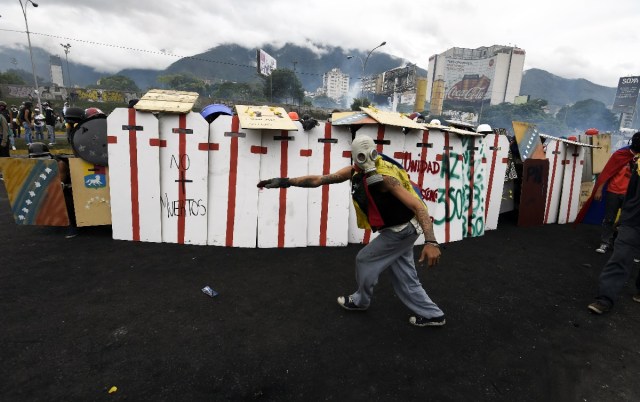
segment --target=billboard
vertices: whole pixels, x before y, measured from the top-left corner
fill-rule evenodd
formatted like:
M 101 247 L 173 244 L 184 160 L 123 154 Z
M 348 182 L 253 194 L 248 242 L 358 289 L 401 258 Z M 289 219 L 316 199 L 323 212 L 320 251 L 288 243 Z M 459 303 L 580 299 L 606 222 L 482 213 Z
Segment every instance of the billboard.
M 271 72 L 276 69 L 276 60 L 267 53 L 261 49 L 257 49 L 257 69 L 258 73 L 262 75 L 267 76 L 271 75 Z
M 482 59 L 464 59 L 446 58 L 445 67 L 445 101 L 467 104 L 477 104 L 483 101 L 491 98 L 492 85 L 492 81 L 495 71 L 496 57 Z
M 632 114 L 635 112 L 635 108 L 640 88 L 640 76 L 636 76 L 632 77 L 623 77 L 619 79 L 616 95 L 612 109 L 613 113 L 625 113 Z

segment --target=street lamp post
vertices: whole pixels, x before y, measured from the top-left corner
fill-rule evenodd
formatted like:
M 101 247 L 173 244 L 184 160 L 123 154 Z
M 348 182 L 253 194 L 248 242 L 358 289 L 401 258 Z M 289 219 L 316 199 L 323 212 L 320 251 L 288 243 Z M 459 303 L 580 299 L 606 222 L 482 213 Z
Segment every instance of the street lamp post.
M 27 36 L 31 62 L 35 88 L 35 91 L 38 103 L 38 108 L 42 109 L 40 97 L 39 90 L 33 57 L 32 49 L 30 39 L 30 34 L 28 26 L 27 13 L 27 7 L 30 2 L 34 8 L 39 5 L 31 0 L 26 0 L 23 4 L 23 0 L 18 0 L 21 6 L 25 22 Z
M 356 56 L 360 61 L 362 65 L 361 89 L 361 99 L 364 95 L 364 83 L 366 72 L 366 67 L 369 59 L 372 53 L 377 49 L 385 45 L 386 45 L 386 41 L 383 41 L 383 42 L 369 51 L 366 57 L 363 62 L 362 57 Z M 353 58 L 353 56 L 347 56 L 348 60 L 349 59 Z
M 71 51 L 69 50 L 71 46 L 69 43 L 65 44 L 61 44 L 63 43 L 59 44 L 64 48 L 66 63 L 67 76 L 68 80 L 67 83 L 70 89 L 72 86 L 70 77 L 70 73 L 68 59 L 68 53 Z

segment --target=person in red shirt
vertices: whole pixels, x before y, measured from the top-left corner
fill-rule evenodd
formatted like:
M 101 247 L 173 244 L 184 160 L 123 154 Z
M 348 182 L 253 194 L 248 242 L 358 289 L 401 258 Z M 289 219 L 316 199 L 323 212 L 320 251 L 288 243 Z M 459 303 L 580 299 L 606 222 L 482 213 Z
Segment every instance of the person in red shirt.
M 598 177 L 591 195 L 579 212 L 574 223 L 581 223 L 588 211 L 592 200 L 601 201 L 604 197 L 605 208 L 604 217 L 602 223 L 601 244 L 595 251 L 603 254 L 611 250 L 614 241 L 615 229 L 615 222 L 626 195 L 631 175 L 630 164 L 632 163 L 635 153 L 630 146 L 625 146 L 612 154 L 607 163 Z

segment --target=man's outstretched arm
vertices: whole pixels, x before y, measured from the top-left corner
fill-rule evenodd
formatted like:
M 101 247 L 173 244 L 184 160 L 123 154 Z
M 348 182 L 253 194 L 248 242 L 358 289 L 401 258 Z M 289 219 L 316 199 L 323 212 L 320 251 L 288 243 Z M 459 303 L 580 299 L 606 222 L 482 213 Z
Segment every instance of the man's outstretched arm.
M 337 171 L 337 172 L 326 175 L 309 175 L 292 178 L 274 178 L 260 181 L 257 186 L 260 188 L 286 188 L 292 186 L 299 187 L 312 188 L 327 184 L 341 183 L 350 179 L 351 171 L 351 166 L 348 166 Z

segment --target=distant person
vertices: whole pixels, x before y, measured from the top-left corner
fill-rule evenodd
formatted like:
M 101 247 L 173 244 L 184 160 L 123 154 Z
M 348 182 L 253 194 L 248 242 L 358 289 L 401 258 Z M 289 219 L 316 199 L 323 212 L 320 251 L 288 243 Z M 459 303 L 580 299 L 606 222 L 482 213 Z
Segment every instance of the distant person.
M 353 294 L 338 297 L 337 302 L 343 308 L 349 310 L 367 310 L 371 304 L 374 288 L 381 273 L 388 269 L 394 289 L 400 300 L 414 313 L 409 320 L 410 324 L 421 327 L 445 325 L 445 316 L 441 309 L 430 299 L 419 280 L 414 261 L 414 243 L 423 232 L 426 240 L 418 262 L 427 261 L 429 266 L 435 266 L 439 261 L 441 254 L 433 229 L 433 225 L 425 204 L 415 192 L 405 171 L 395 164 L 382 158 L 376 151 L 376 146 L 372 138 L 362 135 L 353 140 L 351 150 L 355 164 L 343 168 L 332 174 L 322 176 L 312 175 L 290 178 L 275 178 L 258 182 L 258 188 L 286 188 L 291 186 L 309 188 L 351 181 L 352 196 L 358 217 L 359 227 L 372 229 L 380 234 L 361 249 L 356 258 L 356 275 L 357 289 Z
M 33 131 L 35 128 L 35 124 L 33 110 L 33 106 L 32 102 L 28 101 L 24 103 L 24 107 L 20 114 L 20 120 L 22 125 L 25 130 L 25 140 L 28 147 L 33 141 Z
M 36 141 L 40 141 L 40 142 L 44 140 L 45 118 L 45 116 L 41 113 L 40 109 L 36 107 L 34 110 L 34 121 L 35 133 Z
M 45 124 L 47 129 L 49 141 L 49 146 L 55 145 L 56 142 L 55 133 L 56 115 L 54 110 L 51 105 L 46 101 L 43 105 L 44 110 Z
M 21 130 L 20 125 L 18 122 L 19 109 L 16 105 L 12 105 L 10 109 L 10 120 L 9 122 L 16 138 L 20 138 L 21 134 Z
M 3 116 L 7 124 L 6 130 L 3 129 L 0 133 L 0 142 L 5 143 L 7 148 L 6 151 L 6 155 L 4 150 L 0 148 L 0 156 L 9 156 L 9 148 L 16 150 L 15 146 L 14 137 L 13 131 L 11 125 L 11 116 L 10 112 L 7 108 L 7 104 L 3 101 L 0 101 L 0 115 Z
M 617 235 L 615 240 L 612 254 L 603 269 L 599 277 L 598 291 L 595 301 L 588 305 L 588 309 L 595 314 L 602 314 L 610 310 L 617 300 L 622 289 L 629 278 L 634 265 L 634 259 L 640 255 L 640 169 L 638 161 L 640 154 L 640 131 L 633 135 L 629 149 L 633 156 L 631 160 L 631 176 L 618 222 Z M 633 297 L 633 301 L 640 302 L 640 275 L 638 275 L 635 285 L 636 293 Z
M 10 157 L 10 140 L 9 140 L 11 133 L 8 122 L 6 117 L 9 113 L 3 113 L 0 109 L 0 157 Z M 0 101 L 0 107 L 6 111 L 6 103 Z
M 623 203 L 631 175 L 630 164 L 635 155 L 630 145 L 622 148 L 614 152 L 610 157 L 596 181 L 591 195 L 584 204 L 577 216 L 575 222 L 580 224 L 586 215 L 593 200 L 601 201 L 604 194 L 604 214 L 600 239 L 600 245 L 595 251 L 602 254 L 610 251 L 614 243 L 615 229 L 614 225 L 620 209 Z

